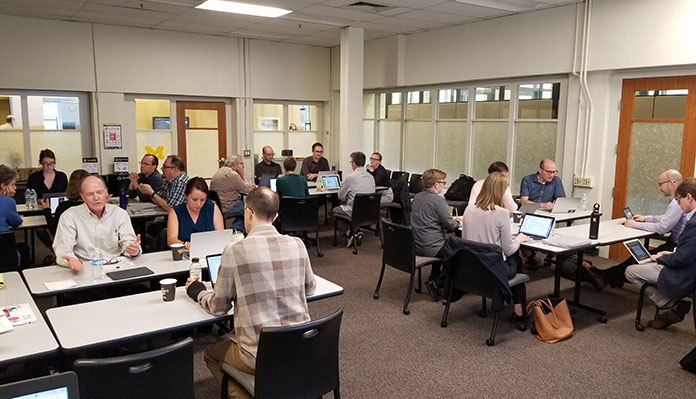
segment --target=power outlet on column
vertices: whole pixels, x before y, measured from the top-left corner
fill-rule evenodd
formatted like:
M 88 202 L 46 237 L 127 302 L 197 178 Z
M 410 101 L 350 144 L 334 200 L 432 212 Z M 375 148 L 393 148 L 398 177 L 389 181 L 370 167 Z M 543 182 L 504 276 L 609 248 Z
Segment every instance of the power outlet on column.
M 243 156 L 246 157 L 250 157 L 251 155 L 251 151 L 249 150 L 244 150 L 243 152 Z
M 580 187 L 591 188 L 592 186 L 591 178 L 589 177 L 579 177 L 575 176 L 573 180 L 573 185 L 576 187 Z

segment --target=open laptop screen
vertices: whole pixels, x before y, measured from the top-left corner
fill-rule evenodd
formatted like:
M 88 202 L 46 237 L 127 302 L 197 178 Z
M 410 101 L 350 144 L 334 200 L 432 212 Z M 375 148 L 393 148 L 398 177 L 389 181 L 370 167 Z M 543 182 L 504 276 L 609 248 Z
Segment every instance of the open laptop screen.
M 270 188 L 273 192 L 277 192 L 277 178 L 274 178 L 270 179 Z
M 327 175 L 321 177 L 324 189 L 333 189 L 338 188 L 340 187 L 340 183 L 339 176 L 337 175 Z
M 635 239 L 636 240 L 631 240 L 623 243 L 634 258 L 638 264 L 650 261 L 650 254 L 647 250 L 639 240 Z
M 555 221 L 554 217 L 533 214 L 531 213 L 527 213 L 521 223 L 519 232 L 531 237 L 539 239 L 544 239 L 549 237 L 554 226 Z
M 214 286 L 216 282 L 221 262 L 222 254 L 215 254 L 206 256 L 206 259 L 211 279 L 212 285 Z
M 51 197 L 49 202 L 52 216 L 53 215 L 55 215 L 58 205 L 63 202 L 68 200 L 69 199 L 65 196 L 60 196 L 62 197 Z
M 74 372 L 65 372 L 12 383 L 0 386 L 0 398 L 25 399 L 74 399 L 79 397 L 79 393 L 77 377 Z

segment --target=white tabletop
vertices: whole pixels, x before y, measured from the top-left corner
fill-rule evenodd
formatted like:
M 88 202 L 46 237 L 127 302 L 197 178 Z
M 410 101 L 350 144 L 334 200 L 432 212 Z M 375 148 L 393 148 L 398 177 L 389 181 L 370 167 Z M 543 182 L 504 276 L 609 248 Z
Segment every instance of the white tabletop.
M 18 272 L 8 272 L 3 274 L 5 285 L 0 291 L 0 306 L 18 305 L 24 303 L 29 303 L 37 319 L 35 323 L 19 326 L 0 335 L 0 366 L 16 361 L 25 361 L 30 358 L 47 355 L 57 350 L 58 345 L 47 324 L 32 298 Z
M 179 261 L 173 261 L 171 250 L 144 254 L 132 259 L 124 258 L 129 262 L 133 263 L 135 267 L 148 267 L 155 274 L 114 281 L 107 276 L 98 282 L 93 282 L 91 266 L 87 262 L 83 262 L 83 269 L 78 273 L 68 268 L 57 265 L 26 269 L 22 271 L 32 296 L 40 296 L 55 295 L 67 292 L 83 289 L 91 287 L 120 284 L 127 282 L 140 281 L 188 271 L 190 261 L 186 259 Z M 50 291 L 44 283 L 62 281 L 71 279 L 76 283 L 75 287 L 54 291 Z M 118 265 L 105 266 L 106 272 L 121 270 L 129 268 Z
M 14 230 L 31 229 L 39 227 L 46 227 L 47 223 L 44 215 L 34 215 L 32 216 L 22 216 L 23 223 L 18 226 L 13 228 Z
M 205 311 L 185 293 L 185 287 L 177 287 L 175 300 L 171 302 L 164 302 L 160 291 L 155 291 L 62 307 L 52 308 L 46 312 L 61 347 L 67 351 L 84 349 L 105 344 L 110 344 L 129 339 L 146 336 L 198 325 L 207 324 L 227 318 L 233 314 L 232 310 L 225 316 L 214 316 Z M 310 301 L 342 294 L 343 288 L 316 275 L 317 285 L 315 294 L 307 299 Z
M 533 213 L 545 216 L 551 216 L 555 218 L 555 222 L 567 222 L 588 218 L 592 215 L 592 210 L 576 210 L 575 212 L 561 213 L 554 213 L 547 211 L 538 209 Z
M 17 211 L 19 214 L 30 213 L 42 213 L 43 211 L 41 207 L 33 208 L 28 208 L 26 204 L 17 204 L 16 207 L 17 207 Z
M 132 200 L 129 200 L 127 207 L 127 211 L 130 217 L 134 218 L 148 217 L 165 216 L 169 213 L 157 205 L 153 203 L 145 202 L 140 202 Z

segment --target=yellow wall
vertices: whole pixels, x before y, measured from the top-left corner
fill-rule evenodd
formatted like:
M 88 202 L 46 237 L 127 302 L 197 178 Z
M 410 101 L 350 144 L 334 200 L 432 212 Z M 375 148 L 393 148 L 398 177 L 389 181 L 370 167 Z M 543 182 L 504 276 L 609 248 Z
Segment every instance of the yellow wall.
M 136 129 L 140 130 L 147 129 L 153 129 L 153 116 L 164 117 L 170 117 L 170 100 L 135 99 L 136 113 Z

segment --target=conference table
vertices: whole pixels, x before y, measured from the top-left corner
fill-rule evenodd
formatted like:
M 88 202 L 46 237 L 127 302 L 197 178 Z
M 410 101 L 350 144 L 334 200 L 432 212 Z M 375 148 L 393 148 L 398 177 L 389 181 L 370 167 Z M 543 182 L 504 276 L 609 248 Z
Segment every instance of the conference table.
M 47 223 L 44 215 L 42 214 L 40 215 L 22 216 L 23 222 L 19 226 L 11 228 L 14 230 L 23 230 L 24 234 L 24 242 L 30 245 L 30 263 L 33 263 L 35 259 L 35 237 L 34 230 L 37 228 L 47 227 Z M 30 235 L 31 239 L 27 236 Z
M 15 272 L 3 272 L 5 287 L 0 290 L 0 306 L 4 307 L 28 303 L 37 320 L 36 322 L 15 327 L 10 331 L 0 334 L 0 368 L 10 364 L 30 361 L 51 356 L 57 352 L 58 345 L 48 325 L 27 289 L 19 273 Z
M 654 233 L 624 226 L 625 218 L 600 221 L 598 239 L 589 239 L 589 224 L 577 225 L 555 229 L 554 235 L 558 235 L 575 238 L 579 240 L 589 240 L 584 244 L 571 248 L 566 248 L 547 244 L 541 241 L 530 241 L 522 243 L 522 247 L 536 250 L 556 256 L 556 266 L 555 271 L 553 297 L 560 297 L 560 280 L 563 261 L 572 254 L 577 254 L 577 261 L 573 301 L 567 301 L 572 306 L 600 315 L 599 321 L 603 323 L 607 322 L 606 311 L 580 303 L 581 273 L 583 261 L 583 250 L 619 243 L 634 239 L 651 237 Z

